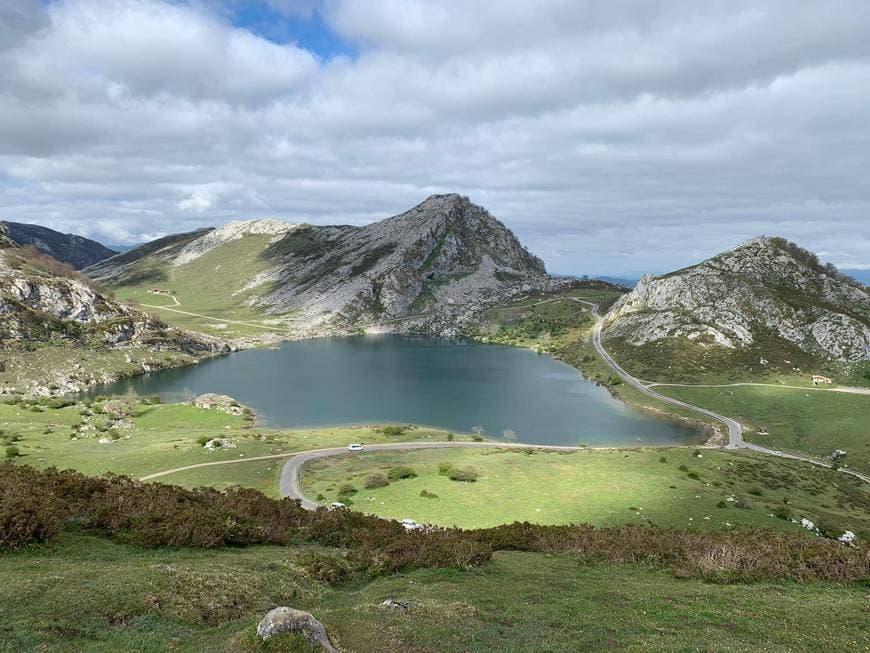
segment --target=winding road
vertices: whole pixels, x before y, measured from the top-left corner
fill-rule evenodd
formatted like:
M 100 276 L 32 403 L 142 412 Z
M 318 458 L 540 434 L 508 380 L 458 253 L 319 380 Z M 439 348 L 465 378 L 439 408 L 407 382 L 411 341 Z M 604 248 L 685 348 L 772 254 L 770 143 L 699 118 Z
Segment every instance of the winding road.
M 593 332 L 593 345 L 600 356 L 625 382 L 640 392 L 657 400 L 705 415 L 721 423 L 727 429 L 728 441 L 724 448 L 732 450 L 748 450 L 804 462 L 830 469 L 830 462 L 812 457 L 777 451 L 747 442 L 743 439 L 741 425 L 735 420 L 707 409 L 690 404 L 652 390 L 650 386 L 663 384 L 646 384 L 630 374 L 616 362 L 603 346 L 601 340 L 603 317 L 599 312 L 597 304 L 571 296 L 569 299 L 590 307 L 597 319 Z M 303 495 L 300 483 L 300 471 L 302 466 L 309 461 L 332 456 L 351 455 L 346 447 L 336 447 L 298 452 L 277 454 L 195 464 L 159 472 L 142 477 L 140 481 L 151 480 L 179 472 L 205 467 L 286 458 L 279 481 L 280 492 L 283 497 L 299 500 L 302 507 L 308 510 L 315 510 L 321 505 Z M 511 448 L 562 451 L 576 451 L 588 449 L 583 447 L 496 442 L 403 442 L 365 445 L 366 452 L 453 448 Z M 840 471 L 870 483 L 870 476 L 847 468 L 839 468 Z
M 600 356 L 624 381 L 642 393 L 655 399 L 705 415 L 723 424 L 727 428 L 728 442 L 725 449 L 746 449 L 779 457 L 797 460 L 828 468 L 832 467 L 829 462 L 816 458 L 797 454 L 782 452 L 746 442 L 743 438 L 741 425 L 735 420 L 707 409 L 690 404 L 652 390 L 650 386 L 659 384 L 645 384 L 640 380 L 630 374 L 616 362 L 603 346 L 601 342 L 601 332 L 603 324 L 603 316 L 598 313 L 598 305 L 574 298 L 573 300 L 589 305 L 598 318 L 593 331 L 593 345 Z M 870 476 L 861 473 L 847 468 L 838 468 L 842 472 L 853 476 L 870 483 Z

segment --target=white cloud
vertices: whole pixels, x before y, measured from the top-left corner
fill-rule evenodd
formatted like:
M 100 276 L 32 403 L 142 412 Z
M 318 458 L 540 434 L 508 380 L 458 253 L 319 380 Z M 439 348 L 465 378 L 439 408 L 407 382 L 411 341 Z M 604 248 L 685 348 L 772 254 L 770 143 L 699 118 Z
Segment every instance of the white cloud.
M 860 0 L 831 2 L 739 1 L 725 3 L 552 0 L 547 2 L 343 0 L 268 3 L 287 15 L 306 16 L 318 6 L 334 30 L 357 47 L 358 57 L 326 60 L 296 45 L 279 45 L 229 24 L 227 14 L 207 9 L 209 3 L 153 0 L 0 0 L 0 217 L 36 222 L 122 242 L 234 219 L 267 215 L 323 223 L 363 223 L 407 208 L 432 192 L 462 191 L 497 214 L 555 270 L 575 273 L 670 268 L 713 253 L 759 233 L 780 233 L 853 268 L 870 262 L 870 198 L 865 189 L 870 147 L 870 7 Z

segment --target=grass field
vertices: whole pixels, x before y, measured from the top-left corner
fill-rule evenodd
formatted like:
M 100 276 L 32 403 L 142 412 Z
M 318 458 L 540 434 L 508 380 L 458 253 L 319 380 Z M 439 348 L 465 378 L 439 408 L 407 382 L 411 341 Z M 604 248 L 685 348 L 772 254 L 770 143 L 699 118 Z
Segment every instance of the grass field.
M 270 236 L 248 236 L 225 244 L 220 249 L 206 254 L 183 266 L 161 268 L 168 278 L 157 281 L 145 281 L 133 286 L 124 286 L 114 289 L 118 298 L 141 304 L 160 306 L 175 310 L 165 310 L 139 306 L 144 310 L 177 327 L 225 337 L 255 336 L 271 332 L 278 334 L 287 332 L 281 325 L 264 322 L 267 317 L 244 303 L 253 295 L 269 289 L 268 285 L 245 291 L 242 286 L 259 273 L 268 269 L 270 261 L 260 256 L 269 244 Z M 155 287 L 172 293 L 181 305 L 176 305 L 171 296 L 148 292 Z M 205 318 L 177 312 L 183 311 L 209 316 Z
M 88 431 L 84 435 L 73 429 L 83 423 L 82 404 L 57 409 L 40 407 L 35 411 L 18 405 L 0 404 L 0 428 L 3 438 L 18 437 L 19 441 L 11 443 L 20 453 L 17 461 L 40 468 L 55 466 L 61 469 L 70 468 L 92 475 L 112 473 L 138 477 L 183 466 L 223 460 L 233 460 L 362 442 L 368 443 L 407 440 L 446 439 L 446 432 L 414 427 L 400 436 L 386 436 L 375 427 L 356 427 L 285 431 L 259 428 L 241 417 L 201 409 L 185 404 L 151 405 L 139 402 L 130 428 Z M 276 497 L 281 459 L 270 461 L 257 461 L 185 471 L 160 480 L 188 487 L 210 485 L 218 488 L 236 484 L 251 487 Z M 228 438 L 236 447 L 209 452 L 197 440 L 203 438 Z M 104 420 L 97 416 L 90 421 L 96 429 L 104 425 Z M 100 444 L 99 439 L 110 440 L 110 444 Z
M 630 566 L 586 566 L 570 554 L 550 555 L 510 552 L 497 553 L 492 562 L 474 569 L 420 570 L 331 588 L 308 574 L 304 557 L 314 549 L 263 546 L 220 550 L 146 550 L 67 532 L 48 544 L 0 555 L 0 651 L 239 651 L 243 652 L 304 650 L 296 640 L 279 639 L 264 647 L 254 638 L 255 625 L 267 610 L 279 604 L 309 610 L 324 623 L 334 644 L 344 651 L 512 651 L 617 650 L 794 651 L 831 647 L 843 650 L 865 650 L 870 644 L 866 623 L 867 592 L 864 588 L 835 584 L 786 582 L 721 585 L 676 578 L 669 572 Z M 387 597 L 416 604 L 406 615 L 379 606 Z
M 475 528 L 519 521 L 546 524 L 588 523 L 599 526 L 637 523 L 668 527 L 710 530 L 741 525 L 800 530 L 799 526 L 784 518 L 807 519 L 870 537 L 870 486 L 854 478 L 801 463 L 756 454 L 701 450 L 700 457 L 688 448 L 652 450 L 591 450 L 569 453 L 498 450 L 441 450 L 372 453 L 313 461 L 302 468 L 303 491 L 310 498 L 322 496 L 322 501 L 349 500 L 338 495 L 341 485 L 350 483 L 359 491 L 350 498 L 352 509 L 396 519 L 411 518 L 423 523 Z M 385 487 L 364 488 L 367 476 L 403 466 L 412 468 L 417 477 L 394 481 Z M 445 463 L 459 469 L 472 468 L 480 474 L 477 482 L 456 482 L 439 472 L 439 465 Z
M 717 411 L 738 420 L 749 429 L 744 433 L 747 440 L 770 448 L 802 452 L 822 458 L 829 456 L 835 449 L 846 450 L 845 464 L 860 471 L 870 472 L 870 396 L 817 390 L 801 390 L 771 387 L 745 386 L 722 388 L 662 387 L 655 388 L 662 393 Z M 765 428 L 769 435 L 758 435 Z

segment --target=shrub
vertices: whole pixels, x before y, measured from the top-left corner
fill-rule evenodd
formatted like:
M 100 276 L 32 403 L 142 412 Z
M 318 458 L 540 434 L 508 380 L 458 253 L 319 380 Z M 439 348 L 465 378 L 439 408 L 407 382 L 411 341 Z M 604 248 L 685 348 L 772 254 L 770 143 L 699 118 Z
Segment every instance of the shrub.
M 0 547 L 10 548 L 44 540 L 68 522 L 81 531 L 144 547 L 193 547 L 208 548 L 260 544 L 287 545 L 305 543 L 345 549 L 350 570 L 356 567 L 372 576 L 413 568 L 469 567 L 488 561 L 495 550 L 513 550 L 540 553 L 572 553 L 582 564 L 625 564 L 668 569 L 677 576 L 707 579 L 718 582 L 747 582 L 767 580 L 866 582 L 870 553 L 865 547 L 847 547 L 833 540 L 762 529 L 738 529 L 714 532 L 667 529 L 637 525 L 597 529 L 588 525 L 548 526 L 520 523 L 472 531 L 445 529 L 430 531 L 405 531 L 399 523 L 352 511 L 303 510 L 297 501 L 271 499 L 254 490 L 234 487 L 223 492 L 209 487 L 194 490 L 118 477 L 90 478 L 71 471 L 39 470 L 6 462 L 0 466 Z M 312 575 L 320 575 L 326 582 L 345 574 L 341 560 L 307 560 L 303 563 Z M 840 536 L 839 527 L 825 525 L 825 531 Z
M 442 476 L 449 476 L 449 475 L 453 468 L 450 463 L 439 463 L 438 468 L 438 474 Z
M 113 419 L 119 419 L 131 417 L 135 414 L 137 405 L 137 397 L 131 393 L 122 397 L 109 400 L 103 403 L 102 408 L 104 413 Z
M 725 500 L 721 500 L 716 504 L 717 508 L 723 509 L 728 508 L 728 504 Z
M 741 509 L 751 509 L 752 507 L 751 503 L 746 499 L 742 497 L 736 501 L 735 506 Z
M 364 485 L 365 488 L 370 489 L 384 487 L 389 485 L 389 481 L 383 474 L 379 473 L 373 473 L 368 476 L 365 480 Z
M 421 491 L 419 496 L 425 498 L 438 498 L 438 495 L 430 492 L 425 489 L 421 490 Z
M 453 433 L 448 433 L 446 437 L 447 441 L 449 442 L 453 442 L 455 439 L 455 437 Z
M 196 442 L 202 447 L 204 447 L 211 439 L 213 439 L 208 436 L 201 436 L 197 438 Z
M 484 438 L 480 435 L 479 434 L 475 434 L 471 436 L 473 441 L 476 442 L 483 442 Z
M 666 463 L 668 462 L 666 457 L 662 456 L 659 461 L 661 463 Z
M 764 492 L 760 488 L 756 487 L 749 490 L 748 489 L 748 493 L 754 496 L 758 496 L 759 497 L 764 496 Z
M 29 468 L 2 464 L 2 484 L 0 491 L 0 549 L 11 549 L 41 542 L 61 531 L 69 513 L 62 502 L 58 502 L 44 486 L 31 482 Z
M 346 483 L 339 486 L 337 493 L 338 497 L 345 497 L 350 496 L 357 493 L 358 491 L 351 483 Z
M 10 459 L 16 458 L 20 456 L 19 448 L 13 445 L 5 447 L 5 458 Z
M 687 476 L 691 479 L 696 480 L 700 480 L 700 477 L 698 473 L 694 472 L 690 472 Z
M 452 467 L 447 477 L 451 480 L 461 482 L 476 482 L 479 476 L 477 471 L 473 467 L 462 468 L 462 469 Z
M 336 585 L 350 578 L 351 576 L 351 569 L 349 564 L 344 558 L 333 555 L 327 555 L 316 553 L 306 553 L 300 557 L 299 561 L 304 568 L 307 574 L 316 580 L 332 585 Z
M 396 481 L 404 479 L 414 478 L 418 475 L 413 468 L 406 466 L 390 468 L 387 474 L 388 481 Z
M 401 436 L 409 430 L 410 426 L 394 425 L 389 425 L 381 428 L 380 431 L 383 435 L 394 437 Z
M 678 467 L 678 470 L 683 472 L 687 472 L 689 471 L 688 467 L 684 464 L 683 464 Z

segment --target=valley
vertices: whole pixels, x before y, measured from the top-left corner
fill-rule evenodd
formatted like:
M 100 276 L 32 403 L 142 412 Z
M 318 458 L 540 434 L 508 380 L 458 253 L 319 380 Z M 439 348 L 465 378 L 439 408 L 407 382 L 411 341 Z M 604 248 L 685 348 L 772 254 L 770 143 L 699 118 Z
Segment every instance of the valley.
M 547 601 L 542 617 L 582 608 L 595 615 L 602 591 L 630 593 L 626 610 L 608 608 L 608 635 L 624 642 L 662 630 L 693 643 L 699 635 L 685 620 L 703 601 L 727 615 L 731 592 L 750 592 L 772 615 L 754 623 L 752 634 L 788 648 L 796 642 L 776 629 L 784 582 L 808 605 L 858 605 L 870 527 L 867 408 L 865 369 L 866 293 L 779 241 L 753 240 L 749 265 L 741 249 L 690 269 L 691 281 L 669 288 L 682 273 L 643 280 L 634 291 L 604 281 L 554 278 L 490 214 L 459 197 L 446 194 L 368 228 L 320 227 L 256 219 L 164 238 L 71 273 L 12 243 L 5 251 L 7 333 L 2 354 L 0 425 L 8 469 L 73 469 L 101 483 L 123 474 L 119 489 L 136 508 L 119 515 L 115 504 L 93 514 L 65 494 L 50 496 L 70 509 L 70 529 L 55 524 L 44 502 L 24 520 L 17 502 L 0 492 L 0 521 L 32 528 L 26 548 L 1 552 L 24 570 L 5 579 L 15 589 L 29 577 L 42 578 L 32 561 L 42 555 L 64 574 L 92 573 L 95 560 L 133 590 L 115 617 L 88 607 L 46 632 L 29 607 L 16 611 L 15 641 L 64 651 L 64 638 L 109 651 L 122 637 L 114 619 L 141 624 L 143 642 L 177 640 L 179 629 L 162 606 L 174 606 L 192 639 L 177 649 L 262 650 L 249 621 L 279 594 L 324 619 L 333 644 L 370 640 L 373 627 L 406 647 L 448 641 L 455 626 L 440 616 L 445 605 L 466 612 L 487 632 L 494 625 L 490 593 L 526 592 L 521 565 L 589 586 Z M 764 306 L 792 319 L 789 333 L 773 334 L 748 299 L 722 309 L 696 301 L 709 276 L 717 289 L 723 268 L 750 265 L 748 294 L 758 294 L 758 264 L 770 251 L 774 267 L 793 269 L 811 301 L 777 285 Z M 380 601 L 396 596 L 411 601 L 420 632 L 400 616 L 383 623 Z M 549 632 L 554 646 L 602 643 L 603 630 Z M 155 569 L 164 559 L 191 587 L 153 590 Z M 238 545 L 236 525 L 248 534 L 244 551 L 208 551 L 221 565 L 208 573 L 200 547 Z M 749 635 L 707 628 L 720 646 L 746 649 Z M 106 579 L 80 589 L 87 605 L 106 604 Z M 262 515 L 279 513 L 295 525 L 278 535 Z M 658 603 L 652 588 L 684 601 L 677 612 Z M 638 603 L 651 606 L 647 622 L 625 621 Z M 514 615 L 510 629 L 535 632 L 528 615 Z M 188 508 L 151 511 L 162 497 Z M 276 577 L 269 569 L 277 552 L 288 552 Z M 843 641 L 861 642 L 864 634 L 847 625 Z M 401 518 L 428 525 L 404 535 Z M 743 293 L 732 270 L 727 294 Z M 344 529 L 354 534 L 339 540 L 321 534 Z M 241 568 L 249 575 L 241 587 L 230 582 Z M 700 578 L 728 583 L 714 593 Z M 211 611 L 192 611 L 209 594 Z M 579 548 L 572 538 L 602 538 Z M 183 543 L 177 552 L 163 549 L 165 541 Z M 218 392 L 227 411 L 210 406 Z M 474 646 L 488 651 L 486 634 Z M 286 647 L 309 646 L 289 637 Z M 831 379 L 819 387 L 811 374 Z

